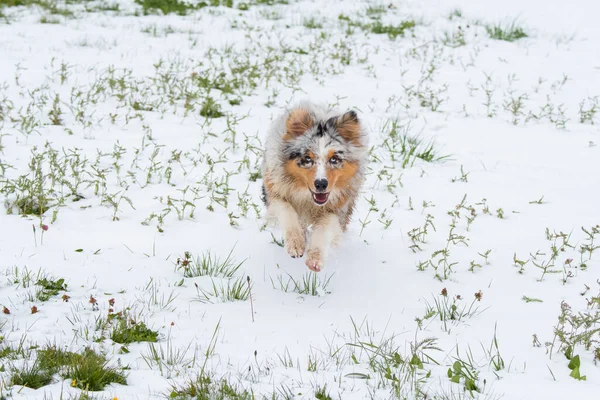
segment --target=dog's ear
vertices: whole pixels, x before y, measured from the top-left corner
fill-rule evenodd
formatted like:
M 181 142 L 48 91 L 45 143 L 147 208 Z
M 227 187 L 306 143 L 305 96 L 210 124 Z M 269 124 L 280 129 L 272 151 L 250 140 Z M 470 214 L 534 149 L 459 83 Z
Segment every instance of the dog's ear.
M 313 127 L 314 123 L 313 119 L 311 115 L 306 109 L 299 108 L 292 111 L 288 117 L 286 124 L 286 139 L 292 139 L 303 134 L 308 130 Z
M 349 111 L 344 114 L 336 118 L 334 124 L 336 131 L 347 141 L 359 145 L 359 138 L 361 133 L 361 129 L 358 117 L 355 111 Z

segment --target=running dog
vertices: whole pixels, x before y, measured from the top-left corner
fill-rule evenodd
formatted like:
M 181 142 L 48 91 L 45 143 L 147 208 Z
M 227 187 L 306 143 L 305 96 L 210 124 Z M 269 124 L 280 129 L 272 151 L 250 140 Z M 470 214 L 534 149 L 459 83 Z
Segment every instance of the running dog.
M 268 220 L 279 224 L 284 232 L 285 248 L 289 255 L 295 258 L 306 254 L 306 264 L 310 270 L 317 272 L 322 269 L 329 247 L 337 245 L 351 218 L 359 192 L 364 180 L 367 161 L 367 133 L 354 110 L 342 113 L 324 106 L 307 102 L 303 102 L 291 108 L 273 122 L 267 135 L 263 164 L 263 200 L 266 204 Z M 310 229 L 311 235 L 307 238 Z

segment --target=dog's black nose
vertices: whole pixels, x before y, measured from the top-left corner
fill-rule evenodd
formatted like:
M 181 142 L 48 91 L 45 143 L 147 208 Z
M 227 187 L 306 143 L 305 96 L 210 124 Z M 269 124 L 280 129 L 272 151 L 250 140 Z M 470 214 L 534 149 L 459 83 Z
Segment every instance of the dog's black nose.
M 327 189 L 328 183 L 327 179 L 316 179 L 314 183 L 316 190 L 320 192 L 324 191 Z

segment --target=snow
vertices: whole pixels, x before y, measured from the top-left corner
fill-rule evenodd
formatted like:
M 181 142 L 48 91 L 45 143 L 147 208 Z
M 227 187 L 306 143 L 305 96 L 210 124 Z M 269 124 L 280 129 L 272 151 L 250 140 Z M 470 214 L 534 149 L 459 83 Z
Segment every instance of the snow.
M 395 39 L 355 29 L 350 36 L 340 13 L 368 24 L 367 2 L 292 2 L 288 5 L 251 5 L 248 11 L 208 6 L 184 16 L 132 15 L 139 5 L 123 0 L 119 12 L 85 12 L 80 4 L 71 5 L 76 17 L 53 16 L 59 24 L 39 23 L 46 11 L 36 6 L 1 9 L 11 23 L 0 23 L 0 198 L 8 205 L 17 198 L 7 187 L 19 176 L 28 174 L 32 152 L 43 153 L 47 142 L 62 158 L 74 149 L 88 161 L 81 171 L 80 202 L 66 196 L 64 206 L 50 208 L 41 218 L 0 212 L 0 304 L 11 311 L 0 315 L 1 346 L 57 344 L 76 352 L 88 346 L 107 353 L 112 365 L 128 366 L 127 385 L 108 385 L 98 398 L 138 399 L 165 398 L 172 388 L 195 378 L 205 362 L 210 373 L 268 398 L 289 388 L 296 398 L 313 398 L 316 388 L 326 385 L 332 399 L 394 398 L 390 380 L 378 375 L 364 349 L 349 345 L 392 338 L 399 353 L 410 358 L 412 342 L 433 337 L 439 349 L 426 352 L 440 364 L 426 363 L 419 374 L 432 371 L 420 388 L 431 398 L 466 398 L 464 381 L 452 384 L 446 374 L 456 358 L 472 353 L 481 393 L 473 392 L 474 398 L 563 399 L 577 394 L 591 399 L 599 390 L 600 374 L 592 348 L 576 345 L 585 382 L 570 377 L 569 360 L 559 351 L 548 353 L 564 300 L 576 312 L 598 312 L 587 300 L 598 295 L 598 249 L 589 260 L 578 251 L 587 241 L 583 230 L 599 224 L 600 118 L 597 114 L 581 123 L 580 103 L 588 109 L 600 93 L 600 33 L 595 18 L 600 8 L 595 2 L 521 1 L 490 2 L 437 0 L 384 3 L 383 24 L 414 18 L 418 26 Z M 277 280 L 309 276 L 303 260 L 292 259 L 272 239 L 281 240 L 281 231 L 263 225 L 260 180 L 249 179 L 262 160 L 244 142 L 260 148 L 272 118 L 291 102 L 306 98 L 357 110 L 370 129 L 374 160 L 357 211 L 341 246 L 332 252 L 318 278 L 330 284 L 316 296 L 282 291 Z M 244 262 L 235 277 L 251 279 L 254 316 L 249 301 L 203 303 L 197 301 L 199 291 L 212 289 L 211 277 L 185 278 L 175 263 L 188 250 L 194 257 L 208 251 L 224 259 L 231 250 L 235 260 Z M 149 343 L 130 344 L 126 355 L 96 325 L 107 316 L 112 297 L 117 311 L 126 310 L 160 334 L 156 347 L 185 351 L 185 357 L 167 372 L 144 362 Z M 193 90 L 191 74 L 217 74 L 243 62 L 259 62 L 258 77 L 244 76 L 232 95 L 213 88 L 210 94 L 233 119 L 234 140 L 224 117 L 207 120 L 199 114 L 202 98 L 187 115 L 184 96 L 168 98 L 182 87 Z M 449 158 L 436 162 L 418 161 L 404 169 L 383 147 L 385 123 L 392 119 Z M 25 361 L 0 358 L 0 398 L 22 399 L 61 398 L 81 392 L 58 375 L 53 383 L 36 390 L 10 385 L 11 371 Z M 423 272 L 416 267 L 446 246 L 453 212 L 466 195 L 465 206 L 475 208 L 476 217 L 467 230 L 468 211 L 461 208 L 454 233 L 466 237 L 467 243 L 449 246 L 452 271 L 441 281 L 430 264 Z M 460 308 L 473 302 L 479 313 L 444 325 L 437 315 L 418 324 L 446 287 L 449 301 L 461 294 Z M 69 302 L 61 300 L 62 292 L 44 303 L 34 298 L 36 287 L 21 284 L 24 270 L 66 280 Z M 556 272 L 544 275 L 532 264 L 551 258 L 545 230 L 570 235 L 569 246 L 556 257 Z M 516 20 L 530 35 L 513 43 L 491 39 L 483 24 Z M 414 253 L 408 232 L 423 225 L 429 213 L 435 226 Z M 495 372 L 487 352 L 495 336 L 506 368 Z M 214 185 L 228 178 L 227 206 L 210 200 Z M 456 33 L 460 25 L 467 44 L 456 47 L 443 45 L 442 37 Z M 49 125 L 54 95 L 59 94 L 62 125 Z M 106 192 L 96 191 L 93 166 L 106 169 Z M 41 123 L 30 134 L 22 131 L 21 116 L 32 116 Z M 313 15 L 324 27 L 310 30 L 302 22 Z M 112 195 L 123 196 L 116 213 L 107 202 Z M 64 160 L 52 167 L 46 152 L 42 168 L 46 176 Z M 152 80 L 157 71 L 174 79 L 171 84 Z M 157 219 L 148 218 L 170 208 L 159 231 Z M 523 105 L 514 116 L 508 109 L 521 95 Z M 402 396 L 418 397 L 409 382 L 402 389 Z M 152 110 L 134 110 L 133 102 L 152 104 Z M 317 372 L 308 371 L 309 356 L 317 358 Z M 521 275 L 512 258 L 528 261 Z M 191 202 L 180 220 L 176 214 L 186 199 Z M 205 357 L 216 329 L 216 349 Z M 351 373 L 369 374 L 371 379 L 352 379 Z M 112 154 L 119 146 L 125 151 L 118 161 Z M 486 107 L 486 86 L 491 91 L 491 107 Z M 90 295 L 98 300 L 99 310 L 92 310 Z M 458 7 L 463 17 L 447 18 Z M 422 102 L 427 101 L 440 99 L 438 108 Z M 69 71 L 61 83 L 61 64 Z M 49 226 L 41 239 L 40 222 Z M 490 250 L 488 264 L 479 254 Z M 469 272 L 471 260 L 482 265 Z M 294 366 L 282 365 L 288 354 Z M 94 81 L 106 89 L 94 92 Z M 526 303 L 523 296 L 544 301 Z M 248 199 L 247 215 L 240 197 Z M 369 212 L 373 198 L 378 211 Z M 349 53 L 349 63 L 340 62 Z

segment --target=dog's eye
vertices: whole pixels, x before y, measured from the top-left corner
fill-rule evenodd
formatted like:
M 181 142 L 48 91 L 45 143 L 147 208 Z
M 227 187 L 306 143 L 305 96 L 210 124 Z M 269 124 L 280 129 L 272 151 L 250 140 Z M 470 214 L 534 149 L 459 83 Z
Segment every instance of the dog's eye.
M 301 165 L 305 166 L 309 166 L 311 165 L 313 161 L 311 157 L 309 156 L 305 156 L 301 158 L 300 163 Z
M 340 157 L 336 155 L 333 155 L 329 160 L 329 162 L 333 165 L 338 165 L 341 161 Z

